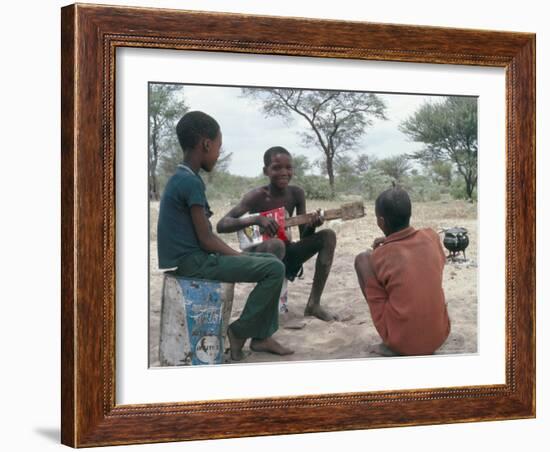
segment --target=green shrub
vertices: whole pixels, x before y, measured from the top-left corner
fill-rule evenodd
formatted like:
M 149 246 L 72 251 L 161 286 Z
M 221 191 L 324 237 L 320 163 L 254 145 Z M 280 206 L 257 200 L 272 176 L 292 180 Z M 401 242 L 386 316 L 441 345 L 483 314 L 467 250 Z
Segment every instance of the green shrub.
M 463 178 L 456 178 L 451 184 L 450 188 L 450 192 L 451 196 L 455 199 L 463 199 L 467 200 L 468 198 L 466 190 L 466 186 L 465 182 Z M 477 187 L 473 190 L 472 197 L 472 201 L 477 201 Z
M 403 187 L 407 190 L 412 201 L 422 202 L 427 201 L 437 201 L 441 199 L 441 187 L 433 182 L 430 178 L 424 175 L 417 174 L 407 177 L 403 182 Z
M 372 168 L 365 172 L 361 179 L 362 185 L 362 195 L 365 199 L 373 200 L 383 191 L 391 187 L 392 185 L 392 178 L 388 176 L 378 169 Z
M 238 176 L 223 172 L 219 172 L 209 178 L 207 174 L 201 174 L 201 176 L 205 182 L 207 189 L 207 195 L 209 199 L 241 199 L 244 194 L 254 188 L 267 183 L 266 177 L 250 177 Z
M 357 175 L 346 175 L 346 177 L 337 177 L 335 181 L 335 189 L 337 196 L 340 195 L 342 196 L 351 195 L 364 197 L 364 193 L 363 178 Z
M 294 184 L 299 186 L 303 189 L 305 193 L 306 199 L 319 199 L 326 200 L 332 198 L 332 194 L 328 180 L 324 177 L 316 175 L 308 175 L 293 180 Z

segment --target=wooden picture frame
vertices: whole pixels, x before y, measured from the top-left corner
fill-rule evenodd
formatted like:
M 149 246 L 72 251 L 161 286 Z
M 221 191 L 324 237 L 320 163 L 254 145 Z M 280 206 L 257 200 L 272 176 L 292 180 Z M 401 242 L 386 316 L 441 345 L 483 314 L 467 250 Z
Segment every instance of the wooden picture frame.
M 62 8 L 62 404 L 62 443 L 76 447 L 188 440 L 492 420 L 535 417 L 535 38 L 534 34 L 318 20 L 76 4 Z M 118 47 L 135 47 L 408 62 L 501 67 L 506 69 L 506 329 L 505 384 L 253 399 L 135 405 L 116 405 L 115 400 L 115 138 L 115 52 Z

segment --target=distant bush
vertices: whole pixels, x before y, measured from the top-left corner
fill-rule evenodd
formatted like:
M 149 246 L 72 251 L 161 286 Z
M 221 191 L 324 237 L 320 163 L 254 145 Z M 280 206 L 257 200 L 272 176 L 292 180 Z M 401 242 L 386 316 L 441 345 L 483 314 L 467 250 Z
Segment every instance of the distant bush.
M 441 199 L 441 188 L 438 184 L 434 184 L 430 178 L 424 175 L 417 174 L 405 178 L 403 182 L 403 186 L 408 192 L 411 200 L 419 202 L 432 201 L 437 201 Z
M 373 200 L 383 191 L 389 188 L 391 188 L 393 179 L 376 168 L 372 168 L 365 172 L 361 179 L 362 181 L 362 196 L 367 199 Z
M 343 196 L 350 195 L 364 197 L 365 190 L 362 177 L 358 175 L 353 175 L 349 174 L 344 177 L 337 177 L 335 181 L 335 189 L 337 196 Z
M 454 199 L 468 199 L 466 189 L 466 185 L 464 179 L 460 178 L 456 178 L 451 184 L 449 192 Z M 477 186 L 472 193 L 472 201 L 477 201 Z
M 207 189 L 207 196 L 211 199 L 239 199 L 247 192 L 254 188 L 267 183 L 266 178 L 262 176 L 256 177 L 250 177 L 238 176 L 223 172 L 219 172 L 209 179 L 208 174 L 201 174 L 201 176 L 205 182 Z
M 372 167 L 360 174 L 350 174 L 336 177 L 335 182 L 336 197 L 342 199 L 349 197 L 360 197 L 367 200 L 374 200 L 383 191 L 391 187 L 394 179 L 376 167 Z M 450 196 L 455 199 L 465 199 L 465 189 L 463 179 L 455 178 L 449 186 L 439 184 L 428 174 L 422 174 L 418 172 L 413 172 L 402 177 L 398 184 L 408 191 L 412 200 L 421 202 L 441 200 L 442 196 Z M 238 176 L 225 172 L 217 172 L 212 174 L 206 173 L 200 173 L 207 187 L 207 195 L 209 199 L 237 200 L 242 198 L 244 194 L 252 189 L 269 183 L 268 179 L 262 175 L 255 177 Z M 304 190 L 307 199 L 313 199 L 328 200 L 332 198 L 329 182 L 326 176 L 307 174 L 293 177 L 292 184 L 299 186 Z M 474 190 L 474 200 L 477 200 L 477 192 Z M 163 186 L 164 180 L 159 180 Z
M 332 196 L 328 180 L 324 177 L 316 175 L 306 175 L 308 176 L 303 176 L 294 180 L 293 183 L 299 186 L 304 190 L 306 198 L 313 199 L 320 199 L 324 200 L 331 199 Z

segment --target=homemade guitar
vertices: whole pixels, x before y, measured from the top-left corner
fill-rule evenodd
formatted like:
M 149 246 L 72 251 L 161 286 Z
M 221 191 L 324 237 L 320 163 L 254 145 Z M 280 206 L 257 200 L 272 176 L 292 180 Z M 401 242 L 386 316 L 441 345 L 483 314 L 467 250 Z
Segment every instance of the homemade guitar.
M 284 241 L 291 241 L 291 227 L 307 224 L 313 219 L 317 212 L 312 212 L 291 217 L 289 217 L 284 207 L 279 208 L 253 215 L 262 215 L 274 218 L 280 226 L 276 237 Z M 363 202 L 353 202 L 351 203 L 342 204 L 339 208 L 323 210 L 319 212 L 320 218 L 324 221 L 339 219 L 346 221 L 360 218 L 365 216 L 364 206 Z M 258 225 L 251 225 L 237 232 L 241 251 L 253 246 L 273 237 L 267 234 L 263 234 Z

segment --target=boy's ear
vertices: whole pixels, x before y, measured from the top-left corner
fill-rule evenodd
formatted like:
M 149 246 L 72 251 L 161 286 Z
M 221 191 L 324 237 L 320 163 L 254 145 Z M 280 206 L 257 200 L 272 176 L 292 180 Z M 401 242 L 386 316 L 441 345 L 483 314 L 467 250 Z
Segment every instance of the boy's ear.
M 266 177 L 267 175 L 267 167 L 264 166 L 263 169 L 263 173 Z
M 210 148 L 210 141 L 206 138 L 202 138 L 202 148 L 204 152 L 208 152 Z

